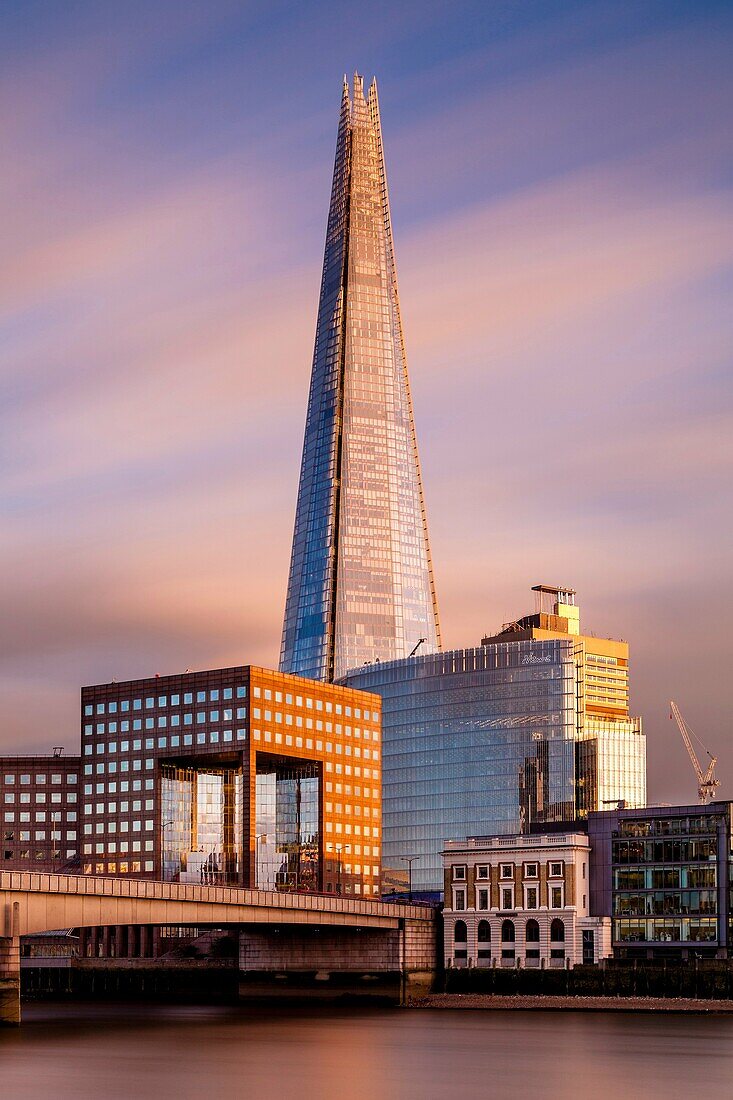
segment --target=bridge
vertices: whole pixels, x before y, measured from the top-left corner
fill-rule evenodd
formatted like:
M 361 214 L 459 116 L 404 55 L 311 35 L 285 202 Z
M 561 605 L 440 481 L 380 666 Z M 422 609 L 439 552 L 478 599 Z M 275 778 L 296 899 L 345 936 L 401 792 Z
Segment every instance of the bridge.
M 239 963 L 241 972 L 296 971 L 398 973 L 403 998 L 414 988 L 424 988 L 433 978 L 436 956 L 436 925 L 433 911 L 421 906 L 394 904 L 343 896 L 272 892 L 226 886 L 209 886 L 95 876 L 76 876 L 15 871 L 0 873 L 0 1023 L 20 1023 L 20 936 L 63 928 L 100 929 L 115 927 L 150 930 L 159 926 L 236 927 L 239 931 Z

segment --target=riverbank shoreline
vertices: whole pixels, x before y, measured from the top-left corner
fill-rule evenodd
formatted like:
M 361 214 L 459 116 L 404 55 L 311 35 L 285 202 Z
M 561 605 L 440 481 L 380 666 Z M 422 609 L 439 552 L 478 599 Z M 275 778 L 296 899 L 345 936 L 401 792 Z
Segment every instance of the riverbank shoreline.
M 420 1009 L 513 1010 L 625 1012 L 638 1012 L 680 1014 L 733 1014 L 733 1000 L 723 999 L 705 999 L 645 997 L 522 995 L 513 996 L 499 995 L 434 993 L 412 1001 L 405 1007 Z

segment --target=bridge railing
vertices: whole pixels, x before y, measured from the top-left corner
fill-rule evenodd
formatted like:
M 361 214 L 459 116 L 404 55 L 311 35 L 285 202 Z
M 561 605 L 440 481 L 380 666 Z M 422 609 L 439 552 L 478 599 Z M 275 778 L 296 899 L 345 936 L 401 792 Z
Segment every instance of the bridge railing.
M 399 916 L 425 920 L 431 919 L 432 911 L 423 907 L 341 896 L 270 891 L 232 886 L 185 884 L 146 879 L 122 878 L 103 876 L 76 876 L 42 872 L 0 871 L 0 890 L 56 894 L 73 894 L 89 896 L 112 896 L 145 899 L 213 903 L 352 914 L 356 916 L 382 915 Z

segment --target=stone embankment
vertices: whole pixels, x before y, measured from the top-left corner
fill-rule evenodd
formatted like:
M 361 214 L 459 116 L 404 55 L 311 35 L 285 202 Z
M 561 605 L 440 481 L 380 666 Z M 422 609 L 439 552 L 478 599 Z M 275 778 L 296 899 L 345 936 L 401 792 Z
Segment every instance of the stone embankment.
M 408 1007 L 426 1009 L 539 1010 L 608 1011 L 682 1013 L 733 1013 L 733 999 L 710 999 L 642 997 L 568 996 L 537 996 L 525 995 L 511 996 L 476 994 L 445 994 L 435 993 L 409 1002 Z

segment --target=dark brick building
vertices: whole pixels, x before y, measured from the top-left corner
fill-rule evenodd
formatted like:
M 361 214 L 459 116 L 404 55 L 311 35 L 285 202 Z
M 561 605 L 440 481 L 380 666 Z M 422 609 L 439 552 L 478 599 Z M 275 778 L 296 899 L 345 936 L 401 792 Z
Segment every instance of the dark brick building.
M 79 756 L 65 757 L 59 749 L 57 754 L 45 756 L 13 756 L 0 758 L 0 800 L 2 804 L 3 845 L 1 867 L 5 870 L 25 870 L 78 872 L 80 866 L 79 853 L 82 830 L 81 760 Z

